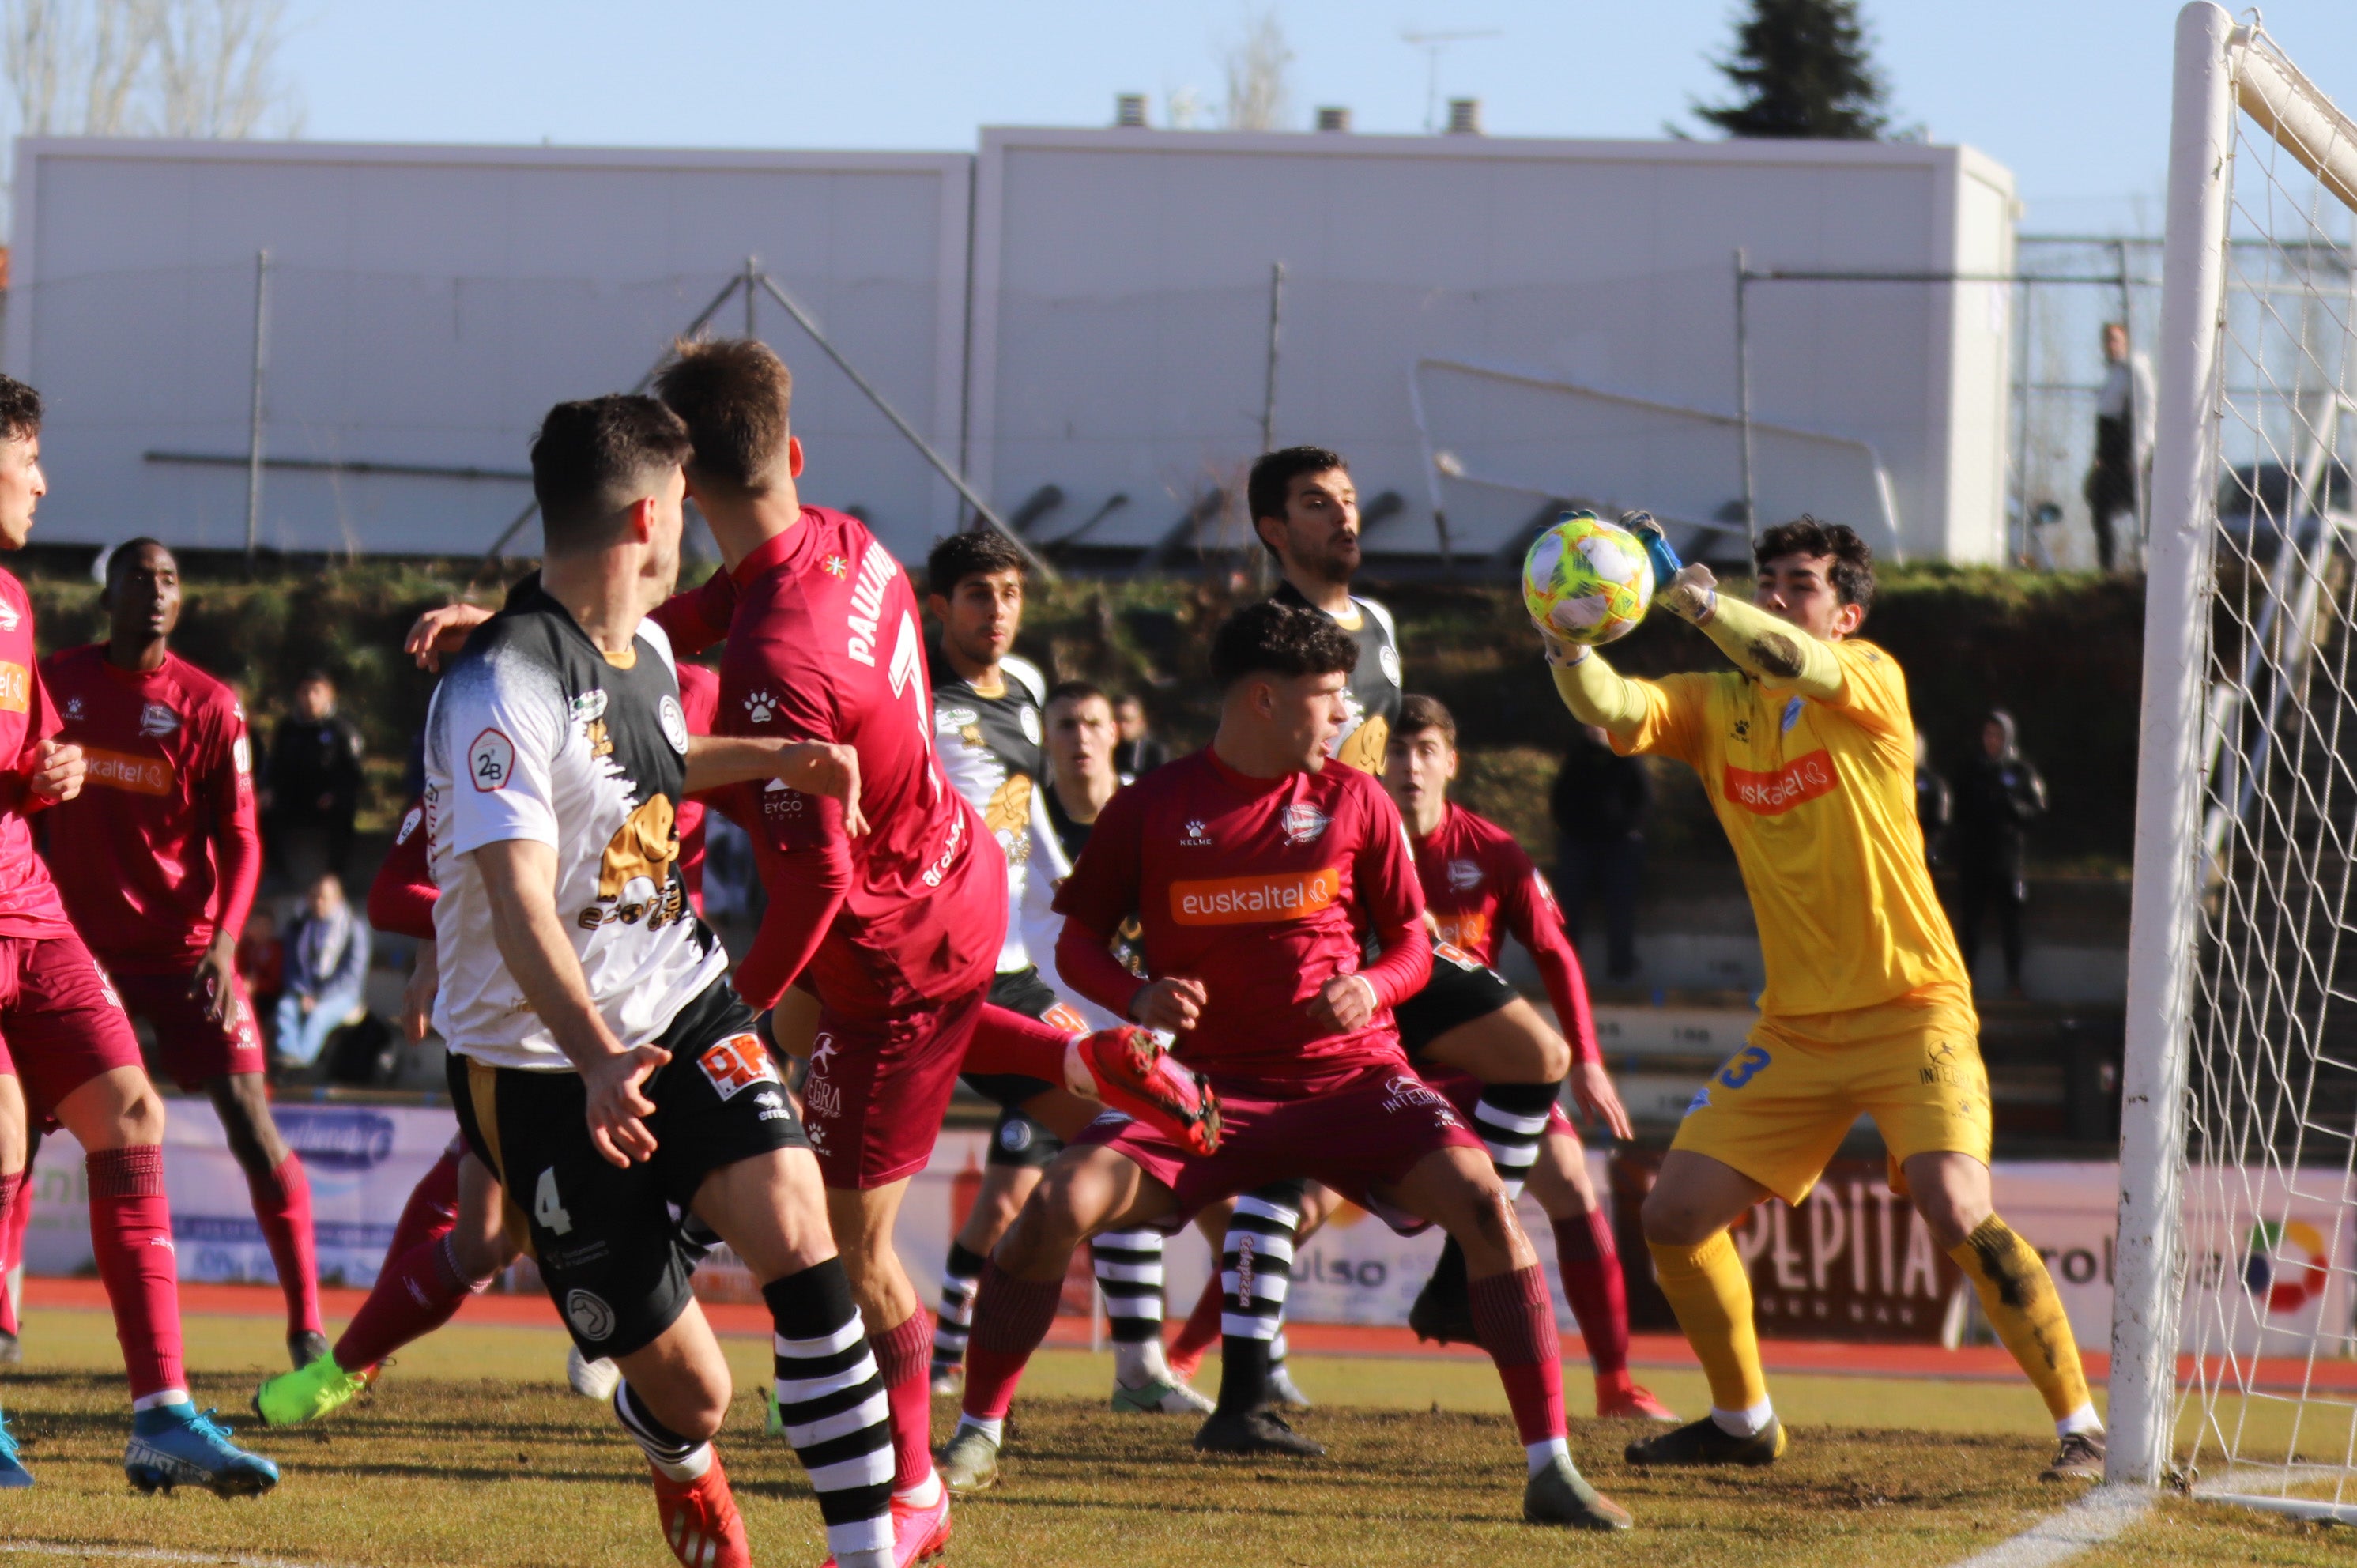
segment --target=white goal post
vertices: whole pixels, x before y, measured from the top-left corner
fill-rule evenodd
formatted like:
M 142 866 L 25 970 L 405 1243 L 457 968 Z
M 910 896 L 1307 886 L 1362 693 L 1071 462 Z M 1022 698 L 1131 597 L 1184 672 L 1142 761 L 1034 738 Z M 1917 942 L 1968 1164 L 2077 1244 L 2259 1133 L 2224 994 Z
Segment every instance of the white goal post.
M 2148 1486 L 2192 1475 L 2201 1495 L 2357 1524 L 2357 128 L 2262 28 L 2200 2 L 2178 16 L 2154 437 L 2110 1391 L 2109 1480 Z

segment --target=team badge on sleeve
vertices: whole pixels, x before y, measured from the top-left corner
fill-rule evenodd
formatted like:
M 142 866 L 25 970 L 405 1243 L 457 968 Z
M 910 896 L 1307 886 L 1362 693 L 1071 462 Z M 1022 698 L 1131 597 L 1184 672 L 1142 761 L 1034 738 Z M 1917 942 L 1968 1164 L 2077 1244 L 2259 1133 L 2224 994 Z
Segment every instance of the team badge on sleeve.
M 689 747 L 689 735 L 683 709 L 675 698 L 667 693 L 661 698 L 658 714 L 660 725 L 666 739 L 675 751 L 684 755 Z
M 483 792 L 498 791 L 506 788 L 513 770 L 516 757 L 513 743 L 497 728 L 486 728 L 479 734 L 468 748 L 468 773 L 476 790 Z

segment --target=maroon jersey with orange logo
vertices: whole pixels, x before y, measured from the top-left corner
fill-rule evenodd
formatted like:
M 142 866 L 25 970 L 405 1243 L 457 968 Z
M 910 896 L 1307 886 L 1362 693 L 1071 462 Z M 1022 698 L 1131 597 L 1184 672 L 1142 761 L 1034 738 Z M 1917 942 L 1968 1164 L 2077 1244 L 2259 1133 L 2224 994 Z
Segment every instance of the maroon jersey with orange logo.
M 38 742 L 58 733 L 59 720 L 35 665 L 33 613 L 25 588 L 14 575 L 0 569 L 0 938 L 47 938 L 71 934 L 73 929 L 45 864 L 36 853 L 27 811 L 38 808 L 26 785 Z
M 60 738 L 84 748 L 88 770 L 79 797 L 52 808 L 46 822 L 46 852 L 76 926 L 91 950 L 112 968 L 133 973 L 187 970 L 203 955 L 221 928 L 242 930 L 259 881 L 261 855 L 246 721 L 232 690 L 173 653 L 155 671 L 126 671 L 109 662 L 102 644 L 57 653 L 40 670 L 62 725 Z

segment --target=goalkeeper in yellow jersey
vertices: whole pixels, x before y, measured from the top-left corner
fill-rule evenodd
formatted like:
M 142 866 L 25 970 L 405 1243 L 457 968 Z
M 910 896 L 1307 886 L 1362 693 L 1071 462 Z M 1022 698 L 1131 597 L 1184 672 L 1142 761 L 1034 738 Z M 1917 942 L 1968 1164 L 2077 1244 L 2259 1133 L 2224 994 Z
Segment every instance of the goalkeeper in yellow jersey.
M 1738 668 L 1643 682 L 1618 675 L 1594 650 L 1546 639 L 1555 685 L 1576 718 L 1608 730 L 1617 752 L 1672 756 L 1695 768 L 1736 851 L 1761 937 L 1767 981 L 1751 1037 L 1695 1096 L 1643 1209 L 1643 1229 L 1661 1285 L 1707 1374 L 1714 1406 L 1708 1418 L 1628 1446 L 1631 1464 L 1770 1464 L 1787 1446 L 1760 1364 L 1748 1273 L 1727 1229 L 1770 1194 L 1798 1206 L 1861 1112 L 1872 1115 L 1889 1151 L 1891 1189 L 1911 1199 L 1937 1240 L 1972 1280 L 1995 1329 L 2047 1402 L 2061 1442 L 2047 1479 L 2100 1478 L 2104 1444 L 2067 1318 L 2041 1258 L 1993 1212 L 1988 1166 L 1992 1119 L 1968 976 L 1926 870 L 1914 808 L 1912 726 L 1903 674 L 1889 655 L 1857 637 L 1874 594 L 1872 553 L 1850 529 L 1804 517 L 1760 536 L 1753 603 L 1720 596 L 1706 567 L 1680 567 L 1649 515 L 1621 520 L 1645 540 L 1663 586 L 1654 603 L 1702 630 Z

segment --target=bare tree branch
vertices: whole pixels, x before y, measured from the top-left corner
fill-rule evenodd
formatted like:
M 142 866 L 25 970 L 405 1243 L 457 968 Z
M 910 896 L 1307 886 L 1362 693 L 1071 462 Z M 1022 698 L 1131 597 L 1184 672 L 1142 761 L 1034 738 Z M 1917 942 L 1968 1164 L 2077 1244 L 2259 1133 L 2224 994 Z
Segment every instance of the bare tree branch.
M 1265 130 L 1279 129 L 1288 103 L 1287 69 L 1294 58 L 1273 7 L 1246 12 L 1240 35 L 1225 49 L 1223 62 L 1226 82 L 1225 124 L 1231 130 Z

